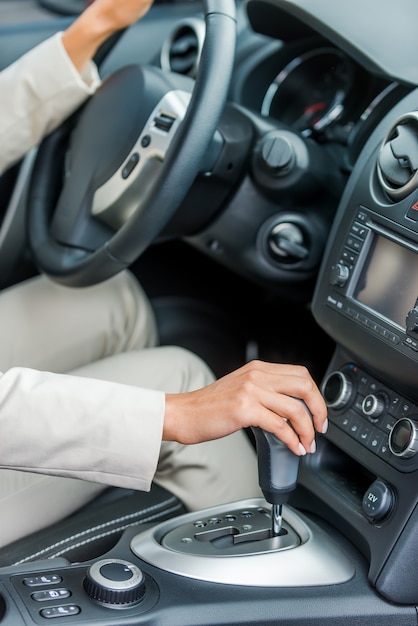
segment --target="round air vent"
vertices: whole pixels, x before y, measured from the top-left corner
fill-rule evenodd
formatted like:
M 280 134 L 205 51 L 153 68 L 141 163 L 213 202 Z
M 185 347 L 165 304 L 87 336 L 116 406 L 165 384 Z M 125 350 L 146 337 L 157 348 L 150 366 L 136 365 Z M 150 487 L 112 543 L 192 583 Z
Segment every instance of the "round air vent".
M 377 164 L 377 171 L 379 182 L 386 193 L 392 200 L 397 201 L 401 200 L 418 188 L 418 111 L 413 111 L 400 117 L 391 128 L 383 141 L 379 154 Z
M 161 65 L 162 69 L 190 76 L 195 78 L 197 72 L 204 40 L 205 36 L 205 25 L 204 21 L 196 18 L 191 18 L 180 22 L 174 29 L 171 34 L 164 43 L 161 52 Z

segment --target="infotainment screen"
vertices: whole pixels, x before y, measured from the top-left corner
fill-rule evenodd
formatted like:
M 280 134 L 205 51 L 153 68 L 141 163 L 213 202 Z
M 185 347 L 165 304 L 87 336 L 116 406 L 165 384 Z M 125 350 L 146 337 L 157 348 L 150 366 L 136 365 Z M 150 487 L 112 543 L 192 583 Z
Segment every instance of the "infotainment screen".
M 418 294 L 418 253 L 380 234 L 374 233 L 373 240 L 363 269 L 352 293 L 353 298 L 379 315 L 404 329 L 407 313 L 414 307 Z

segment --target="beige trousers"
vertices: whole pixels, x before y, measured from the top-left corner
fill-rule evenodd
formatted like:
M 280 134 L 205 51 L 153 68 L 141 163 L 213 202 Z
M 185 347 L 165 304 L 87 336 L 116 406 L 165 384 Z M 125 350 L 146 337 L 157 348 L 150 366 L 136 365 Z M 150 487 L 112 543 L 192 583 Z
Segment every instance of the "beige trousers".
M 70 372 L 75 374 L 179 393 L 201 387 L 213 381 L 213 374 L 198 357 L 183 349 L 172 347 L 155 347 L 158 341 L 155 321 L 149 301 L 134 277 L 128 272 L 124 272 L 104 283 L 86 289 L 73 289 L 60 286 L 43 277 L 38 277 L 0 293 L 0 372 L 14 366 L 22 366 L 62 373 Z M 163 442 L 155 481 L 177 495 L 190 510 L 260 495 L 255 454 L 245 434 L 240 432 L 220 440 L 191 446 Z M 0 469 L 0 547 L 69 515 L 102 491 L 103 485 L 72 479 Z M 40 438 L 48 434 L 40 432 Z

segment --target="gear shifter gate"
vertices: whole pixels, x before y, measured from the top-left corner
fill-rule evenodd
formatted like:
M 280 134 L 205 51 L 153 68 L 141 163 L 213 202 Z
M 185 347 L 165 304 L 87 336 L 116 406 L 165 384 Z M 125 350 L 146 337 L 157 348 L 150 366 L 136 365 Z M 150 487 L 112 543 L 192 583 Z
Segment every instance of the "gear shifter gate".
M 234 509 L 218 516 L 203 517 L 179 526 L 168 532 L 163 538 L 161 543 L 165 548 L 187 554 L 210 556 L 245 555 L 293 548 L 300 544 L 301 540 L 294 530 L 285 524 L 280 535 L 276 537 L 272 536 L 270 511 L 262 507 L 247 507 Z

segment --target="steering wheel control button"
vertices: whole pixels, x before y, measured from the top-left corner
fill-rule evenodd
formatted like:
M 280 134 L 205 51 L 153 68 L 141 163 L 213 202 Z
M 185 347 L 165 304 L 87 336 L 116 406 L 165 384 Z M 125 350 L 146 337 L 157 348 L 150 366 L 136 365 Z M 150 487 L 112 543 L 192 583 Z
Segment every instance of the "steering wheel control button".
M 49 619 L 58 618 L 63 617 L 61 618 L 68 617 L 78 615 L 80 612 L 80 607 L 73 605 L 63 605 L 59 606 L 46 608 L 40 611 L 41 618 Z
M 391 452 L 396 456 L 406 459 L 415 456 L 418 450 L 418 426 L 412 419 L 405 417 L 397 421 L 394 425 L 389 435 L 389 447 Z
M 164 132 L 168 133 L 171 129 L 176 119 L 176 115 L 168 112 L 161 112 L 154 119 L 154 123 L 155 127 Z
M 139 152 L 134 152 L 136 153 L 132 154 L 125 165 L 122 170 L 122 177 L 123 179 L 127 179 L 135 168 L 138 163 L 139 163 L 140 157 Z
M 362 509 L 367 518 L 374 522 L 381 521 L 386 518 L 393 506 L 393 495 L 391 490 L 382 480 L 375 480 L 373 483 L 364 495 L 362 502 Z
M 143 572 L 135 565 L 125 560 L 113 559 L 107 559 L 98 561 L 92 565 L 88 571 L 83 583 L 84 588 L 90 597 L 107 606 L 112 607 L 119 607 L 134 604 L 140 601 L 143 597 L 145 593 L 145 578 Z

